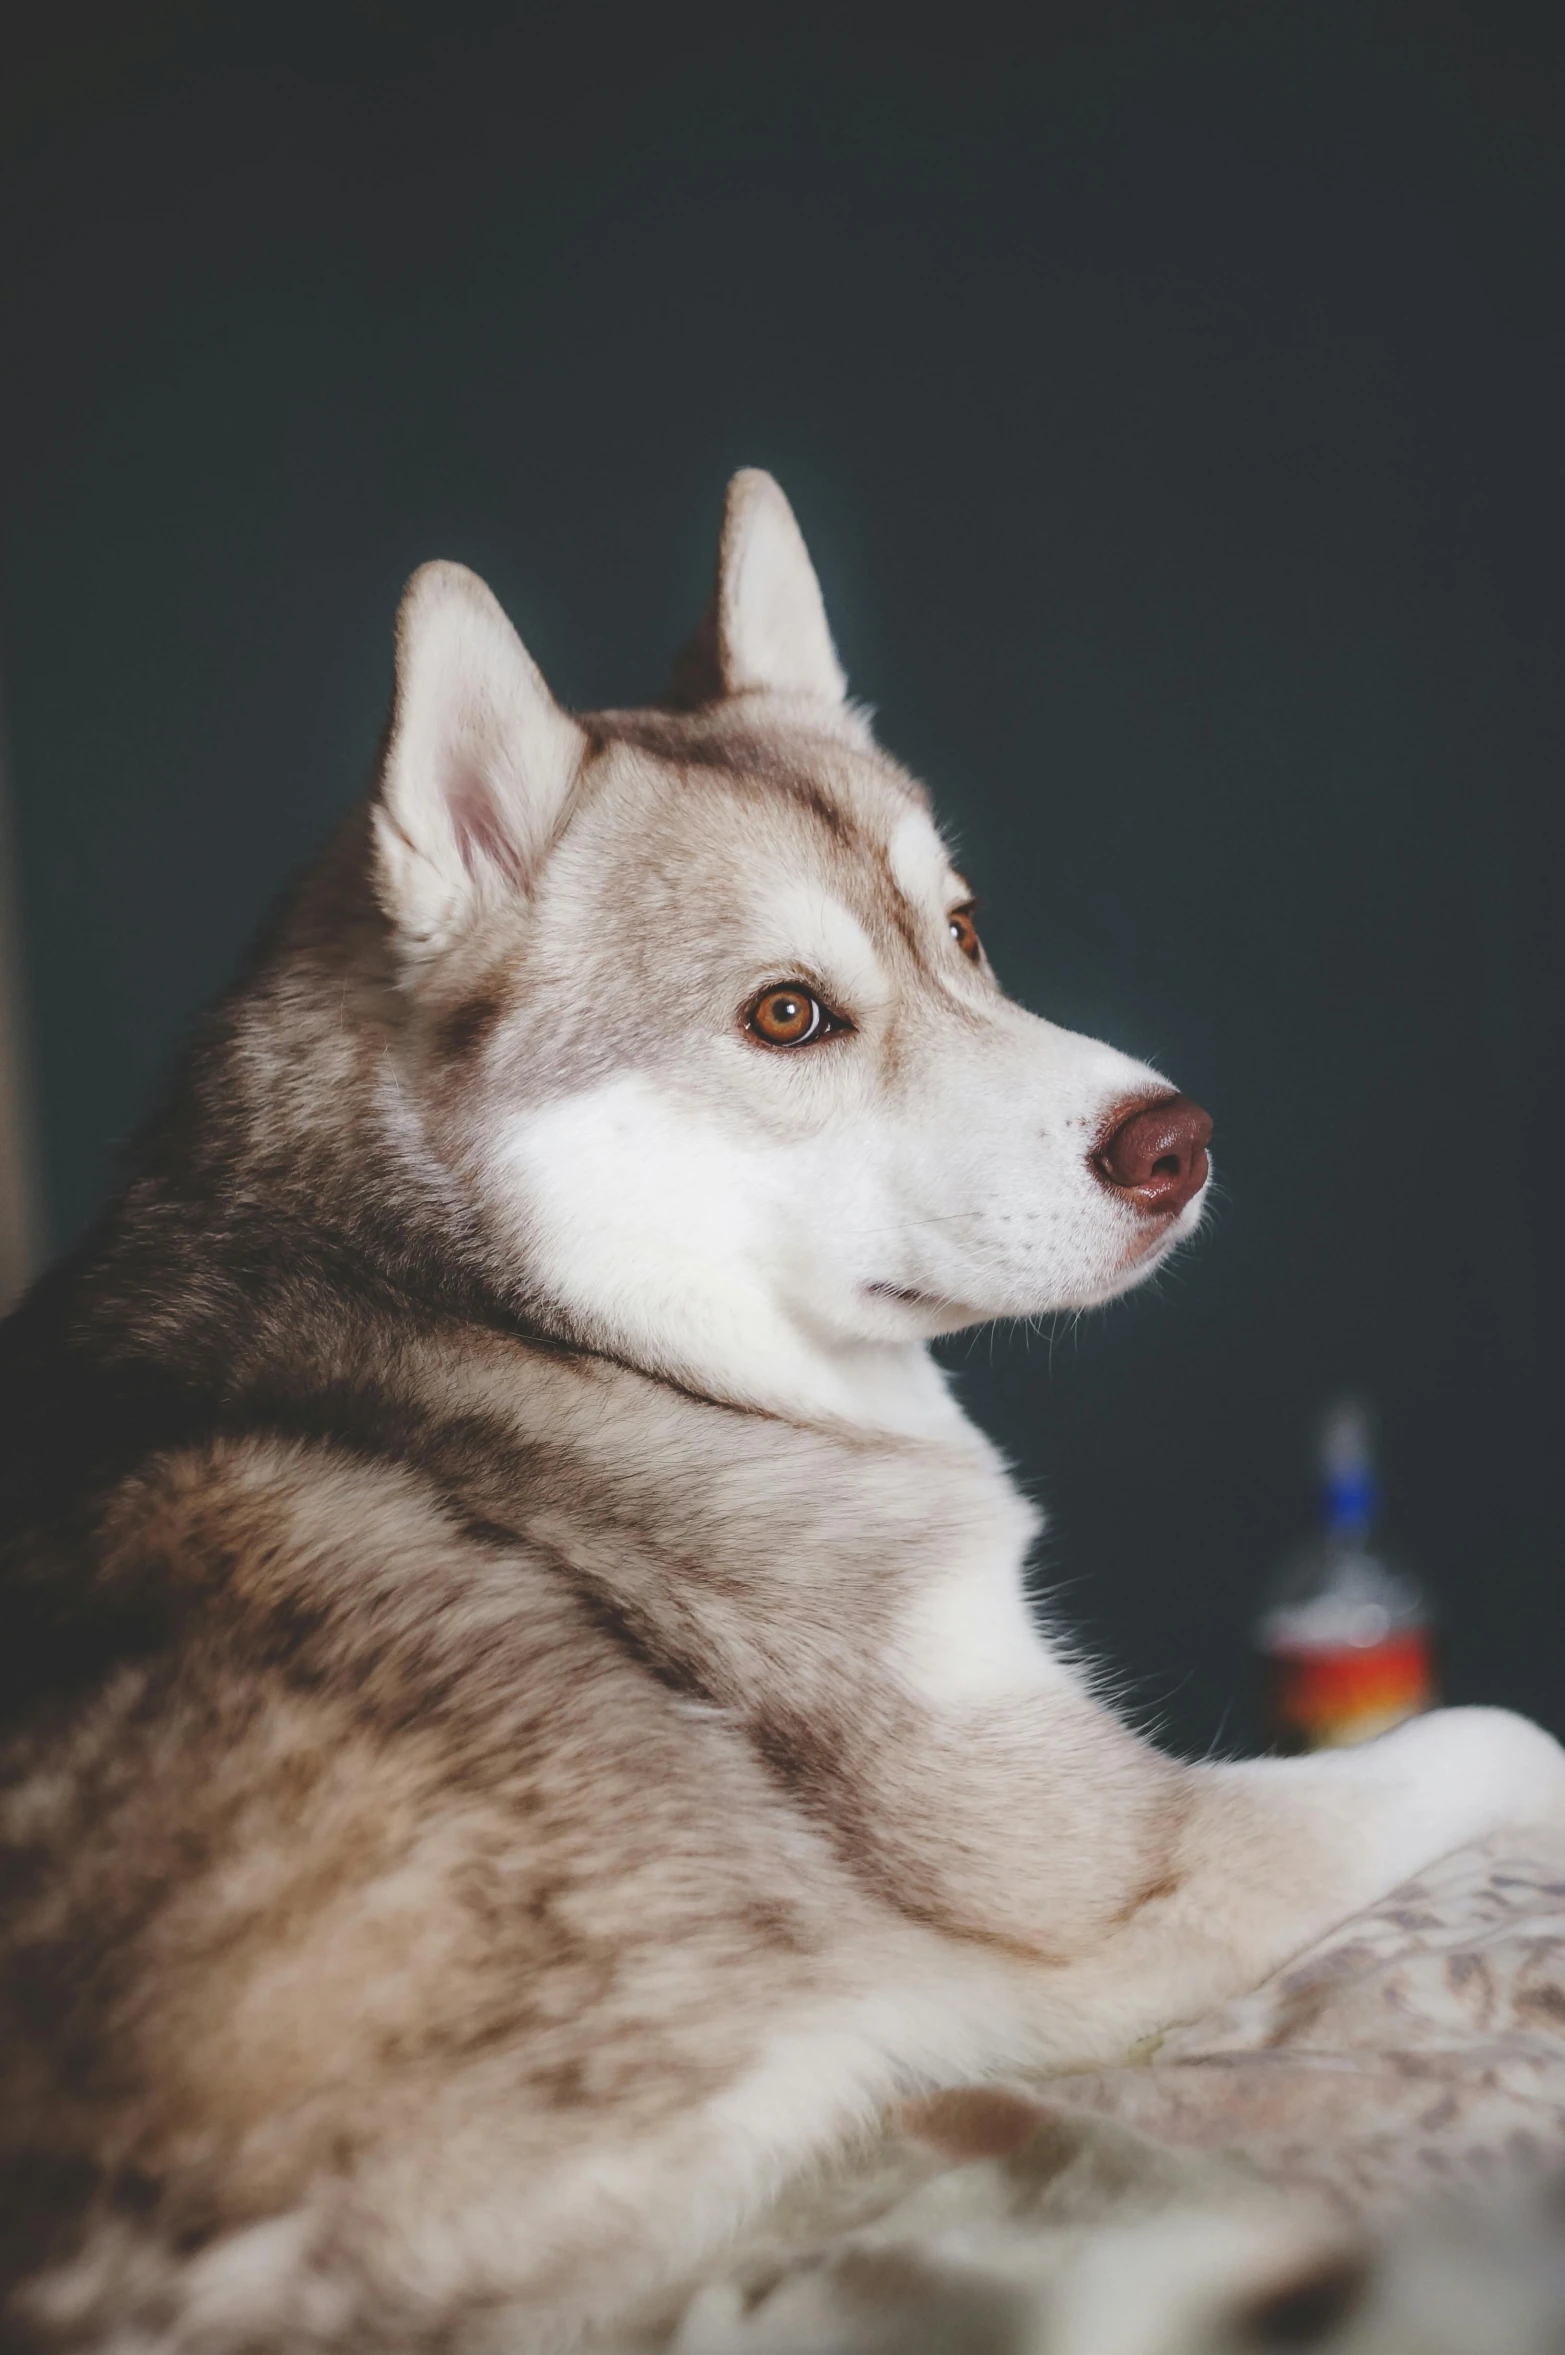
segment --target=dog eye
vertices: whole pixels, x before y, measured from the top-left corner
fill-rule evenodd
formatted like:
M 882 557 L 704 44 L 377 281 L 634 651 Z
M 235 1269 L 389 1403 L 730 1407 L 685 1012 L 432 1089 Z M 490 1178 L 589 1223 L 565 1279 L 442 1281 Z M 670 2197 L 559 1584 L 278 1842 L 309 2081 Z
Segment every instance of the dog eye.
M 968 902 L 951 910 L 948 917 L 948 925 L 951 936 L 964 955 L 975 963 L 980 960 L 982 953 L 981 944 L 973 919 L 977 902 Z
M 800 984 L 787 984 L 766 989 L 752 1004 L 746 1016 L 746 1028 L 765 1044 L 778 1047 L 797 1047 L 810 1042 L 830 1028 L 841 1027 L 833 1022 L 817 998 Z

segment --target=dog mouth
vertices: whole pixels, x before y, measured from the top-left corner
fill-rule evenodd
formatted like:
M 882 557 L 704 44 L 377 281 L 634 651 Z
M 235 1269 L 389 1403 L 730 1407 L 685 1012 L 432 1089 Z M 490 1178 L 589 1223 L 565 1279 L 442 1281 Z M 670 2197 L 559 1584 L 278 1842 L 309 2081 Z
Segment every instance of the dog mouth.
M 1200 1224 L 1205 1186 L 1192 1204 L 1174 1215 L 1143 1214 L 1137 1223 L 1141 1230 L 1130 1239 L 1118 1261 L 1099 1280 L 1068 1299 L 1053 1300 L 1046 1309 L 988 1308 L 918 1287 L 881 1279 L 864 1286 L 866 1298 L 893 1305 L 949 1330 L 1026 1314 L 1072 1313 L 1105 1305 L 1140 1286 L 1194 1235 Z

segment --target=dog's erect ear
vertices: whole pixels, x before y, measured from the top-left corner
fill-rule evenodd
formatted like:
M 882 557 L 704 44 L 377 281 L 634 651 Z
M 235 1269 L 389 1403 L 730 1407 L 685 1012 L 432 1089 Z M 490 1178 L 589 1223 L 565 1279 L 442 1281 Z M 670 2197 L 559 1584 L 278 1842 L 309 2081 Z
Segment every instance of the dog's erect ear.
M 486 584 L 459 564 L 437 562 L 424 565 L 411 579 L 398 612 L 395 698 L 374 823 L 377 888 L 384 907 L 410 951 L 432 953 L 456 937 L 479 908 L 528 885 L 561 822 L 586 739 L 556 702 Z
M 763 470 L 745 469 L 734 475 L 727 490 L 715 584 L 702 623 L 677 663 L 671 701 L 686 707 L 753 692 L 808 693 L 841 705 L 847 686 L 833 647 L 818 582 L 792 510 L 775 480 Z

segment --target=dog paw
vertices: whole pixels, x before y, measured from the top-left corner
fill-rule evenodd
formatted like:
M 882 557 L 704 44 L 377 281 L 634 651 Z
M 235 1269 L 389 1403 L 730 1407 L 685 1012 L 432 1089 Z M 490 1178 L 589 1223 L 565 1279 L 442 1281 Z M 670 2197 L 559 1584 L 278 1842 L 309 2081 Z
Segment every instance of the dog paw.
M 1487 1707 L 1435 1711 L 1394 1730 L 1360 1754 L 1368 1775 L 1397 1794 L 1391 1835 L 1411 1871 L 1437 1856 L 1496 1832 L 1546 1825 L 1565 1830 L 1565 1749 L 1541 1727 L 1512 1712 Z

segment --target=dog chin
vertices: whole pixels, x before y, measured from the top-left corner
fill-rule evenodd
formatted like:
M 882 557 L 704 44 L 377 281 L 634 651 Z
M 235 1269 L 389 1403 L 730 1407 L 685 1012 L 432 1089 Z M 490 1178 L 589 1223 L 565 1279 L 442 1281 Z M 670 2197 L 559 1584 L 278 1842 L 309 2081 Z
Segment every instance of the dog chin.
M 878 1305 L 905 1314 L 909 1325 L 925 1338 L 935 1338 L 981 1324 L 1058 1314 L 1073 1314 L 1107 1304 L 1136 1288 L 1166 1263 L 1179 1246 L 1191 1239 L 1200 1224 L 1202 1197 L 1176 1219 L 1147 1236 L 1138 1237 L 1133 1248 L 1097 1281 L 1040 1299 L 989 1304 L 962 1302 L 888 1282 L 875 1282 L 866 1287 L 867 1296 Z
M 922 1337 L 935 1338 L 977 1324 L 992 1321 L 997 1312 L 951 1301 L 916 1289 L 879 1282 L 867 1286 L 868 1297 L 896 1312 L 903 1312 L 914 1330 Z
M 1099 1285 L 1066 1304 L 1073 1312 L 1105 1305 L 1135 1289 L 1169 1261 L 1176 1250 L 1193 1237 L 1200 1222 L 1200 1200 L 1127 1257 Z

